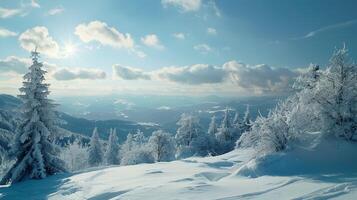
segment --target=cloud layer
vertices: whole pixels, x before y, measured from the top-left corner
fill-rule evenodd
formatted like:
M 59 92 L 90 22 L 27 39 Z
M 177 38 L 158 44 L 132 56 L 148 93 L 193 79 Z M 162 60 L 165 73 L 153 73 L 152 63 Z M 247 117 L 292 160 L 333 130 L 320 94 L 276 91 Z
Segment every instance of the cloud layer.
M 99 79 L 104 79 L 106 78 L 106 74 L 104 71 L 96 69 L 82 68 L 68 69 L 70 68 L 63 68 L 56 70 L 51 76 L 57 80 L 63 80 L 63 81 L 79 79 L 88 79 L 92 80 Z
M 154 74 L 160 78 L 161 79 L 168 80 L 174 82 L 193 85 L 209 83 L 219 83 L 223 82 L 226 75 L 226 72 L 221 68 L 210 65 L 200 64 L 196 64 L 196 65 L 180 67 L 169 67 L 163 68 L 154 72 Z
M 229 87 L 236 87 L 256 94 L 275 93 L 279 93 L 286 92 L 290 89 L 290 85 L 295 77 L 298 75 L 298 72 L 287 68 L 275 68 L 264 64 L 251 66 L 246 64 L 235 61 L 229 61 L 220 66 L 215 66 L 203 64 L 198 64 L 189 66 L 177 67 L 166 67 L 156 70 L 150 72 L 146 72 L 136 68 L 117 65 L 113 66 L 113 75 L 125 80 L 135 80 L 139 79 L 165 81 L 186 85 L 219 84 L 234 84 Z
M 249 66 L 249 65 L 243 63 L 239 63 L 235 61 L 229 61 L 223 65 L 223 70 L 227 72 L 229 79 L 233 81 L 237 85 L 242 88 L 246 90 L 252 91 L 255 93 L 274 93 L 285 92 L 290 89 L 290 84 L 297 75 L 297 72 L 287 68 L 274 68 L 270 66 L 262 64 L 262 65 Z
M 30 59 L 21 58 L 14 56 L 10 56 L 1 61 L 0 59 L 0 72 L 14 72 L 19 74 L 23 74 L 28 71 L 27 67 L 31 65 Z
M 113 68 L 113 75 L 116 77 L 126 80 L 133 80 L 142 79 L 147 80 L 151 79 L 150 75 L 139 69 L 131 67 L 119 65 L 113 65 L 112 70 Z

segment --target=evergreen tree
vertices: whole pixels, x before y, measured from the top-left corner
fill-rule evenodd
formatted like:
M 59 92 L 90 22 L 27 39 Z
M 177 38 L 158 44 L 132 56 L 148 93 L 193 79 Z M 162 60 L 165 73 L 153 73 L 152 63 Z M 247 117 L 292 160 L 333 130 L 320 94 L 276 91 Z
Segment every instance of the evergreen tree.
M 239 113 L 236 111 L 233 121 L 233 126 L 238 127 L 239 127 L 240 123 L 239 117 Z
M 229 112 L 228 108 L 226 108 L 221 124 L 221 125 L 217 133 L 216 134 L 216 138 L 219 145 L 219 152 L 220 154 L 225 153 L 233 149 L 234 148 L 234 144 L 237 138 L 236 137 L 235 132 L 233 128 L 231 120 L 229 116 Z
M 211 121 L 209 125 L 208 131 L 209 145 L 210 152 L 212 155 L 216 155 L 218 150 L 217 147 L 218 147 L 216 137 L 217 131 L 218 133 L 218 128 L 216 122 L 216 115 L 212 116 Z
M 241 133 L 243 133 L 250 130 L 251 128 L 250 112 L 249 105 L 247 105 L 244 117 L 240 127 Z
M 49 84 L 44 83 L 46 71 L 42 69 L 43 65 L 39 60 L 38 62 L 39 54 L 36 50 L 31 55 L 33 64 L 29 68 L 29 72 L 24 75 L 23 87 L 20 88 L 21 95 L 18 96 L 23 100 L 22 115 L 22 119 L 17 131 L 12 148 L 12 152 L 16 157 L 16 162 L 10 169 L 0 182 L 0 184 L 5 184 L 18 182 L 28 178 L 33 179 L 41 179 L 46 177 L 46 176 L 65 171 L 64 166 L 64 162 L 58 158 L 59 150 L 53 143 L 53 139 L 56 135 L 58 130 L 56 125 L 57 121 L 53 110 L 55 106 L 52 101 L 48 99 L 49 92 L 48 88 Z
M 212 137 L 215 137 L 215 135 L 217 132 L 216 117 L 217 116 L 212 116 L 211 121 L 209 125 L 208 131 L 208 135 Z
M 125 140 L 124 144 L 121 145 L 120 152 L 120 157 L 122 157 L 128 152 L 132 150 L 134 146 L 134 141 L 133 134 L 129 133 L 127 136 L 126 140 Z
M 101 145 L 99 139 L 99 135 L 96 127 L 95 127 L 91 138 L 90 145 L 88 151 L 88 164 L 91 166 L 98 166 L 102 164 L 103 162 L 103 153 Z
M 119 151 L 118 140 L 116 132 L 116 129 L 110 129 L 110 133 L 108 141 L 108 148 L 106 152 L 106 160 L 107 164 L 111 165 L 115 165 L 119 164 L 119 160 L 118 155 Z

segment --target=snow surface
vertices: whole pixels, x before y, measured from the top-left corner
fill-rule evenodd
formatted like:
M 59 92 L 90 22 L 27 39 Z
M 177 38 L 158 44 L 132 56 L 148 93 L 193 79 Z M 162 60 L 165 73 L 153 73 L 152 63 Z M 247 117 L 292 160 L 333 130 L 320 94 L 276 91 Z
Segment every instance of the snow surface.
M 267 172 L 255 177 L 240 174 L 243 167 L 246 173 L 250 165 L 257 170 L 262 165 L 251 164 L 260 160 L 251 160 L 254 151 L 247 149 L 243 150 L 239 149 L 220 156 L 200 158 L 195 157 L 183 160 L 150 164 L 142 164 L 131 166 L 116 166 L 97 168 L 93 168 L 84 172 L 72 174 L 60 174 L 41 180 L 31 180 L 0 188 L 0 199 L 50 199 L 54 200 L 71 199 L 79 200 L 84 199 L 96 200 L 123 199 L 155 199 L 160 200 L 177 199 L 220 199 L 225 200 L 248 199 L 357 199 L 357 175 L 352 172 L 324 174 L 318 173 L 291 173 L 287 175 L 279 175 L 278 171 L 282 169 L 282 165 L 272 165 L 280 167 L 272 173 Z M 285 156 L 275 156 L 273 160 L 283 163 Z M 255 170 L 250 169 L 250 174 Z M 294 158 L 289 157 L 289 161 Z

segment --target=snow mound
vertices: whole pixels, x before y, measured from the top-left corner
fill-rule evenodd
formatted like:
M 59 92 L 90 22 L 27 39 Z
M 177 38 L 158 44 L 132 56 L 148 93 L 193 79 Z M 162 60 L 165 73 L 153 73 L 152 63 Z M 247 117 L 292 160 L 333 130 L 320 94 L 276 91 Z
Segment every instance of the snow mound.
M 237 175 L 249 177 L 256 177 L 265 175 L 280 176 L 305 175 L 322 174 L 336 174 L 340 173 L 357 174 L 357 161 L 356 157 L 357 153 L 357 143 L 351 142 L 331 140 L 323 139 L 323 140 L 311 148 L 297 147 L 294 150 L 282 153 L 277 153 L 256 158 L 239 167 L 235 173 Z

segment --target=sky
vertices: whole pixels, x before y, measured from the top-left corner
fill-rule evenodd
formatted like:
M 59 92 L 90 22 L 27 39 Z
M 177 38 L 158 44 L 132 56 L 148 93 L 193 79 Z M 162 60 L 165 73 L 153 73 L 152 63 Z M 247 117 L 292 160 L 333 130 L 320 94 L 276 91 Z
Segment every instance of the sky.
M 345 43 L 352 58 L 356 58 L 357 44 L 357 2 L 353 0 L 185 0 L 154 0 L 150 1 L 140 0 L 101 0 L 83 1 L 61 0 L 0 0 L 0 93 L 17 94 L 20 86 L 22 77 L 31 63 L 29 59 L 30 51 L 37 47 L 48 73 L 47 80 L 51 85 L 52 94 L 60 96 L 77 95 L 96 95 L 124 93 L 170 95 L 227 95 L 231 96 L 276 95 L 289 91 L 289 85 L 301 68 L 305 68 L 311 63 L 326 65 L 335 48 L 342 47 Z

